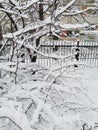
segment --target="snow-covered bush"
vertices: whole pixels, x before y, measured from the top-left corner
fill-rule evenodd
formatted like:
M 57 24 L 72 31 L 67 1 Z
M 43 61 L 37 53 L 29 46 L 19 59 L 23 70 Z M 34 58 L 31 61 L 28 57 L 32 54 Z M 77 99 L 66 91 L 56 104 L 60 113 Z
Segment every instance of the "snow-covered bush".
M 69 56 L 46 55 L 38 51 L 40 46 L 42 42 L 49 41 L 50 36 L 55 36 L 61 39 L 63 38 L 58 34 L 67 29 L 83 28 L 89 25 L 86 20 L 81 24 L 74 24 L 76 25 L 62 23 L 61 18 L 67 16 L 80 14 L 84 11 L 78 10 L 77 9 L 74 13 L 73 10 L 69 11 L 69 8 L 78 0 L 72 0 L 64 6 L 57 0 L 46 1 L 42 0 L 28 0 L 30 1 L 22 0 L 0 0 L 0 12 L 2 12 L 0 15 L 0 24 L 3 26 L 0 28 L 1 34 L 3 39 L 0 42 L 0 129 L 5 130 L 10 130 L 8 129 L 17 130 L 32 130 L 34 129 L 39 130 L 52 129 L 56 130 L 75 129 L 84 129 L 93 127 L 97 122 L 97 107 L 96 110 L 93 103 L 90 99 L 88 95 L 88 88 L 84 86 L 82 82 L 84 76 L 80 72 L 78 68 L 74 68 L 74 63 L 64 64 L 66 65 L 56 68 L 53 66 L 50 68 L 39 65 L 35 62 L 37 53 L 41 55 L 46 57 L 50 57 L 56 60 L 68 58 Z M 65 10 L 69 12 L 65 14 Z

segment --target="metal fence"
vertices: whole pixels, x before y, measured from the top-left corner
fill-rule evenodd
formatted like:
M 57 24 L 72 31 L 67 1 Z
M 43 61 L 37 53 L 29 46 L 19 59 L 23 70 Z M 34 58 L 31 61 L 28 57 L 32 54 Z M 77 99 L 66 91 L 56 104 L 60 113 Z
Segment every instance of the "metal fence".
M 56 65 L 54 66 L 63 65 L 71 61 L 72 62 L 76 60 L 75 53 L 76 55 L 76 48 L 78 47 L 79 49 L 79 62 L 90 65 L 90 66 L 94 67 L 98 67 L 98 41 L 80 41 L 78 46 L 77 44 L 77 42 L 74 42 L 70 41 L 72 42 L 60 41 L 53 41 L 49 43 L 44 43 L 40 46 L 39 51 L 40 52 L 44 54 L 44 55 L 42 55 L 38 54 L 37 64 L 38 63 L 42 65 L 52 67 L 50 66 Z M 71 54 L 71 57 L 70 55 L 69 58 L 59 59 L 58 60 L 54 58 L 50 57 L 53 55 L 55 55 L 53 54 L 60 56 L 67 56 Z M 46 55 L 47 55 L 46 57 L 45 55 Z M 48 58 L 48 54 L 49 56 Z M 72 55 L 73 54 L 73 57 Z

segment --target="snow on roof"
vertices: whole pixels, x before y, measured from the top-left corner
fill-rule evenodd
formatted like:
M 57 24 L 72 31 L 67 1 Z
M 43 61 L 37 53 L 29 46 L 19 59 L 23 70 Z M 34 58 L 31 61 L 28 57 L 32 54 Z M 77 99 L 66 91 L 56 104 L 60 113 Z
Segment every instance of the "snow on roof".
M 83 28 L 88 26 L 90 26 L 86 23 L 82 24 L 59 24 L 59 26 L 65 29 L 72 29 Z
M 93 34 L 98 35 L 98 30 L 89 30 L 87 31 L 82 31 L 79 33 L 84 34 Z

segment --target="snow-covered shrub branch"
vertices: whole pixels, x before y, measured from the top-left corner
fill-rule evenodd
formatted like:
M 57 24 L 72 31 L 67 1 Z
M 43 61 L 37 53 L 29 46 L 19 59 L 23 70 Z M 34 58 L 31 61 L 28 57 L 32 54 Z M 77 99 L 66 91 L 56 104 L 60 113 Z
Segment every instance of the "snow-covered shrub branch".
M 32 60 L 38 54 L 47 58 L 51 58 L 56 61 L 60 61 L 72 58 L 75 54 L 71 54 L 66 56 L 61 55 L 57 55 L 54 53 L 49 54 L 45 54 L 39 50 L 42 41 L 47 42 L 51 42 L 50 37 L 53 40 L 54 37 L 62 39 L 61 32 L 69 29 L 84 28 L 89 26 L 89 24 L 86 20 L 85 22 L 78 19 L 79 23 L 77 24 L 65 24 L 60 18 L 74 15 L 75 16 L 81 14 L 92 8 L 89 8 L 82 11 L 76 9 L 74 13 L 70 8 L 74 5 L 77 0 L 71 0 L 64 6 L 60 8 L 60 1 L 50 0 L 52 1 L 44 0 L 23 0 L 0 0 L 0 7 L 1 17 L 0 21 L 2 26 L 2 32 L 3 38 L 0 42 L 0 119 L 6 118 L 12 121 L 18 128 L 16 129 L 26 130 L 30 130 L 34 129 L 38 130 L 55 129 L 61 130 L 70 129 L 81 129 L 85 123 L 90 127 L 94 127 L 95 123 L 98 123 L 97 116 L 97 107 L 95 112 L 95 106 L 90 98 L 89 98 L 87 89 L 83 85 L 82 80 L 84 79 L 82 74 L 78 73 L 78 67 L 77 70 L 74 66 L 75 64 L 80 65 L 85 65 L 84 63 L 70 62 L 66 63 L 62 66 L 57 67 L 53 66 L 50 68 L 39 65 Z M 47 13 L 44 11 L 47 10 Z
M 28 130 L 26 129 L 31 130 L 29 123 L 26 116 L 22 113 L 17 111 L 15 111 L 15 109 L 5 107 L 1 107 L 0 110 L 0 118 L 7 118 L 13 122 L 20 130 Z

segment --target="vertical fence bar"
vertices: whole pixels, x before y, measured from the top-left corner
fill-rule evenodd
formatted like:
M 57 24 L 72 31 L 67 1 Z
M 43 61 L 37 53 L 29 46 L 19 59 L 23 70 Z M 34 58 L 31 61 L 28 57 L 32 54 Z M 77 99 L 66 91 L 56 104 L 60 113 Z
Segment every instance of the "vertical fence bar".
M 98 67 L 98 41 L 90 42 L 92 41 L 80 41 L 79 49 L 80 47 L 79 61 L 89 64 L 95 67 Z M 44 43 L 40 46 L 39 51 L 41 51 L 43 53 L 48 55 L 49 53 L 49 55 L 53 53 L 58 53 L 60 55 L 66 56 L 70 54 L 71 52 L 72 54 L 73 48 L 74 47 L 76 46 L 76 42 L 71 42 L 73 41 L 68 42 L 62 41 L 52 41 L 49 43 Z M 58 62 L 51 58 L 42 56 L 43 55 L 38 54 L 38 57 L 37 62 L 42 65 L 47 66 L 52 66 L 54 63 L 56 66 L 60 65 L 64 65 L 65 61 L 66 63 L 68 59 L 58 60 Z M 56 48 L 57 46 L 57 50 L 56 50 L 53 52 L 54 45 Z

